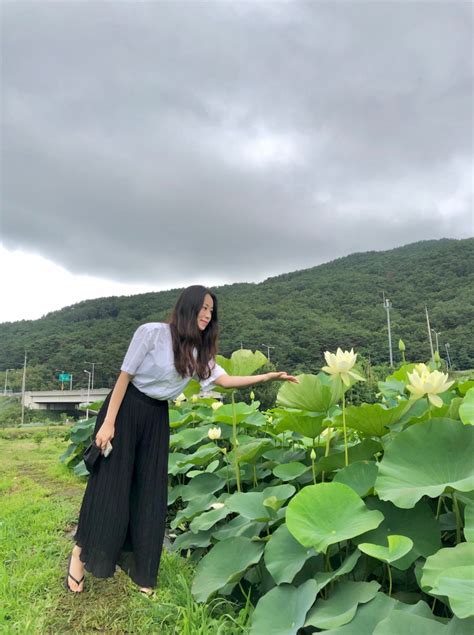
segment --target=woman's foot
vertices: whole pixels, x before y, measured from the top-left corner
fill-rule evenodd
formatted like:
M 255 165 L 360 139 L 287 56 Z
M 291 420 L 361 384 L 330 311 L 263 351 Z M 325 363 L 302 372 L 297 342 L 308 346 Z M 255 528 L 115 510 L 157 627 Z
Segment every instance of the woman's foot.
M 148 596 L 149 596 L 153 595 L 154 591 L 153 588 L 147 587 L 139 587 L 139 591 L 144 594 Z
M 70 591 L 77 593 L 83 592 L 84 582 L 84 565 L 80 559 L 81 548 L 75 545 L 70 558 L 67 580 L 67 585 Z

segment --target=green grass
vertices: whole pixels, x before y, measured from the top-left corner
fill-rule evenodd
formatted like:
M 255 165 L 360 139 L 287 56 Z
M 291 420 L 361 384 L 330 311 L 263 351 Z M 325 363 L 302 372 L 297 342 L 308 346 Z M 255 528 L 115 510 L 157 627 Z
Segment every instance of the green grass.
M 100 580 L 86 574 L 86 592 L 76 596 L 64 590 L 63 581 L 68 555 L 73 545 L 72 537 L 85 484 L 57 460 L 68 445 L 63 439 L 53 436 L 23 438 L 13 435 L 6 439 L 0 438 L 0 548 L 0 631 L 7 633 L 154 633 L 168 635 L 235 635 L 248 632 L 248 612 L 221 598 L 206 604 L 195 603 L 190 592 L 194 566 L 176 554 L 163 553 L 156 594 L 150 598 L 143 596 L 125 574 L 119 570 L 113 579 Z

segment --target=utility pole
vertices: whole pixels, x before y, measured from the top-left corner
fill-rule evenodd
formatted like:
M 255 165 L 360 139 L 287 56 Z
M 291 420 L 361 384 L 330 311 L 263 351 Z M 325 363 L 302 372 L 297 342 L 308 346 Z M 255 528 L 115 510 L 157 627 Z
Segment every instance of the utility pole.
M 91 388 L 93 391 L 94 387 L 94 382 L 95 366 L 100 364 L 96 362 L 87 362 L 86 360 L 85 364 L 89 364 L 92 366 L 91 379 Z
M 24 419 L 25 399 L 25 394 L 26 376 L 27 354 L 25 350 L 22 383 L 22 398 L 21 402 L 22 406 L 21 411 L 21 425 L 25 424 L 24 423 Z
M 72 391 L 72 384 L 73 376 L 74 375 L 70 374 L 70 391 Z
M 88 407 L 90 403 L 90 398 L 91 382 L 91 378 L 92 374 L 91 371 L 85 370 L 83 371 L 88 374 L 88 382 L 87 399 L 86 418 L 87 420 L 89 417 L 89 411 Z
M 433 344 L 429 319 L 428 310 L 426 305 L 425 304 L 425 309 L 427 325 L 429 339 L 431 355 L 432 360 L 434 363 L 434 353 Z
M 270 362 L 270 349 L 274 349 L 276 347 L 264 344 L 262 344 L 260 345 L 266 348 L 267 348 L 267 354 L 268 362 Z
M 4 396 L 6 396 L 7 392 L 7 383 L 8 373 L 9 371 L 13 371 L 16 369 L 9 368 L 11 369 L 6 369 L 5 374 L 5 383 L 4 392 Z
M 393 357 L 392 346 L 391 331 L 390 314 L 390 310 L 392 306 L 391 301 L 387 298 L 385 298 L 385 294 L 383 292 L 383 297 L 384 307 L 386 311 L 387 315 L 388 340 L 389 346 L 389 355 L 390 367 L 393 367 Z
M 452 364 L 451 359 L 449 353 L 450 344 L 449 343 L 445 343 L 445 346 L 447 357 L 448 368 L 452 369 Z

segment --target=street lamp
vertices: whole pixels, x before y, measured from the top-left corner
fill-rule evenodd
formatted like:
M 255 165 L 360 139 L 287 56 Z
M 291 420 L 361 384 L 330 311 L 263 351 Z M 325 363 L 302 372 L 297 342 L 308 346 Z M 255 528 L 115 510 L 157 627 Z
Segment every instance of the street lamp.
M 91 379 L 91 375 L 92 375 L 91 371 L 85 370 L 84 368 L 84 372 L 88 374 L 88 381 L 87 400 L 86 417 L 88 420 L 89 416 L 89 411 L 88 406 L 90 403 L 90 399 Z
M 448 368 L 451 368 L 452 370 L 452 364 L 449 352 L 450 346 L 450 344 L 449 343 L 445 343 L 445 347 L 447 356 Z
M 13 371 L 16 369 L 11 368 L 10 369 L 6 369 L 5 374 L 5 383 L 4 392 L 4 396 L 6 396 L 7 392 L 7 383 L 8 373 L 9 371 Z

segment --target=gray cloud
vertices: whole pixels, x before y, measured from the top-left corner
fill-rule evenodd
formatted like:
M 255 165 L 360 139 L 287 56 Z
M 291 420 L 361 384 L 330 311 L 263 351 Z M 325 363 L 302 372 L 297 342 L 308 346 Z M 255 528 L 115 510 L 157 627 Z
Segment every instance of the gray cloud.
M 5 245 L 37 251 L 74 271 L 129 281 L 170 283 L 206 275 L 234 281 L 252 280 L 313 265 L 355 251 L 386 248 L 425 238 L 469 236 L 472 232 L 472 5 L 467 2 L 282 2 L 10 3 L 3 4 L 2 157 L 3 161 L 2 228 Z

